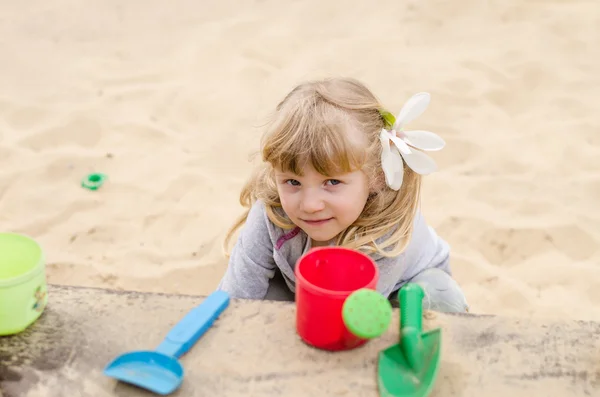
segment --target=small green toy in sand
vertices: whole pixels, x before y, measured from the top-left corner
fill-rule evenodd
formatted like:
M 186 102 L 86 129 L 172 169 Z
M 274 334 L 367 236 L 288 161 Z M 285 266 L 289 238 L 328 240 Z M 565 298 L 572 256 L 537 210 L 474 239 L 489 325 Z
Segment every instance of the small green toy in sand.
M 106 178 L 106 175 L 101 173 L 94 173 L 87 175 L 82 181 L 82 187 L 86 188 L 90 190 L 96 190 L 100 188 L 104 182 Z

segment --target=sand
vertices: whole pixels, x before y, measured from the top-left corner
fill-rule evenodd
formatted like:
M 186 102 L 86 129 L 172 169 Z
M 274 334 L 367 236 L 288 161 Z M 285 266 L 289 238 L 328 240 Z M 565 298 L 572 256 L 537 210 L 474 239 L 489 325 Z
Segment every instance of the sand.
M 414 92 L 427 91 L 432 95 L 431 106 L 411 127 L 434 130 L 448 142 L 444 151 L 434 154 L 441 171 L 426 178 L 422 208 L 430 224 L 452 245 L 454 275 L 464 288 L 473 312 L 515 316 L 534 315 L 586 319 L 600 319 L 600 117 L 597 106 L 600 89 L 600 8 L 596 1 L 380 1 L 373 6 L 369 2 L 265 1 L 101 1 L 40 0 L 24 3 L 3 1 L 0 12 L 0 229 L 33 235 L 45 248 L 49 283 L 206 295 L 216 286 L 227 264 L 220 245 L 227 226 L 241 213 L 237 192 L 250 171 L 249 155 L 258 148 L 261 126 L 277 101 L 301 80 L 330 76 L 350 76 L 363 80 L 394 113 Z M 88 191 L 79 184 L 89 172 L 105 172 L 109 179 L 99 191 Z

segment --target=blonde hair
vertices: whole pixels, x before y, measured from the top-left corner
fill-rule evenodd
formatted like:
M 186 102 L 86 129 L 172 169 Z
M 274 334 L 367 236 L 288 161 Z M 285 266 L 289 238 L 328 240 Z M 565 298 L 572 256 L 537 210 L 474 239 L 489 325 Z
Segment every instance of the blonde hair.
M 380 111 L 384 109 L 377 99 L 365 85 L 356 80 L 347 78 L 335 78 L 302 83 L 294 88 L 277 106 L 271 122 L 261 141 L 262 162 L 243 187 L 240 196 L 240 204 L 247 209 L 228 231 L 224 243 L 225 252 L 234 233 L 245 223 L 250 209 L 258 199 L 264 202 L 269 219 L 280 228 L 289 229 L 296 227 L 284 213 L 278 194 L 273 171 L 279 169 L 301 175 L 303 165 L 309 162 L 319 173 L 328 176 L 362 169 L 368 177 L 371 193 L 361 214 L 356 221 L 337 236 L 337 245 L 386 256 L 396 256 L 406 248 L 413 228 L 413 222 L 420 196 L 421 176 L 405 165 L 403 182 L 400 191 L 395 191 L 386 186 L 380 158 L 382 148 L 379 138 L 380 132 L 386 125 Z

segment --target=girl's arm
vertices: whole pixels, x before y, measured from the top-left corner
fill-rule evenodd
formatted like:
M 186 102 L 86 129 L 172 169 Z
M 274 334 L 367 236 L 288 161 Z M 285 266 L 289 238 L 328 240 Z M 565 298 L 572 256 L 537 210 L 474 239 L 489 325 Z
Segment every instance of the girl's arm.
M 415 220 L 415 227 L 411 241 L 405 253 L 407 268 L 398 283 L 394 286 L 393 290 L 397 290 L 407 282 L 417 283 L 424 288 L 426 299 L 423 304 L 431 310 L 450 312 L 468 312 L 468 304 L 464 294 L 458 283 L 452 278 L 449 261 L 449 255 L 450 249 L 449 244 L 436 234 L 433 228 L 427 225 L 420 212 Z
M 232 298 L 247 299 L 263 299 L 267 292 L 270 280 L 274 275 L 276 267 L 273 255 L 273 244 L 268 227 L 268 219 L 262 202 L 258 201 L 250 210 L 245 224 L 242 228 L 238 239 L 232 250 L 229 264 L 224 276 L 219 284 L 218 289 L 228 292 Z
M 438 235 L 432 227 L 427 224 L 425 219 L 419 210 L 415 216 L 413 233 L 409 244 L 406 250 L 407 276 L 412 277 L 426 269 L 433 268 L 438 268 L 451 275 L 449 262 L 450 248 L 448 243 Z
M 397 290 L 414 277 L 427 269 L 436 268 L 441 270 L 451 276 L 449 261 L 450 248 L 447 242 L 437 235 L 434 229 L 428 225 L 420 211 L 415 215 L 413 231 L 410 242 L 404 252 L 399 257 L 378 257 L 376 261 L 380 270 L 380 280 L 377 288 L 386 296 Z

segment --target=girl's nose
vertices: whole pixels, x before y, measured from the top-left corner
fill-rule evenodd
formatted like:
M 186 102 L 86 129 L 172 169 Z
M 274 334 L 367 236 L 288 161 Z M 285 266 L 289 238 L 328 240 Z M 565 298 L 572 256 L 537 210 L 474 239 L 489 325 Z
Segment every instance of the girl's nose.
M 301 202 L 301 208 L 303 212 L 309 213 L 313 213 L 321 211 L 326 207 L 324 201 L 320 195 L 313 192 L 311 192 L 304 195 Z

